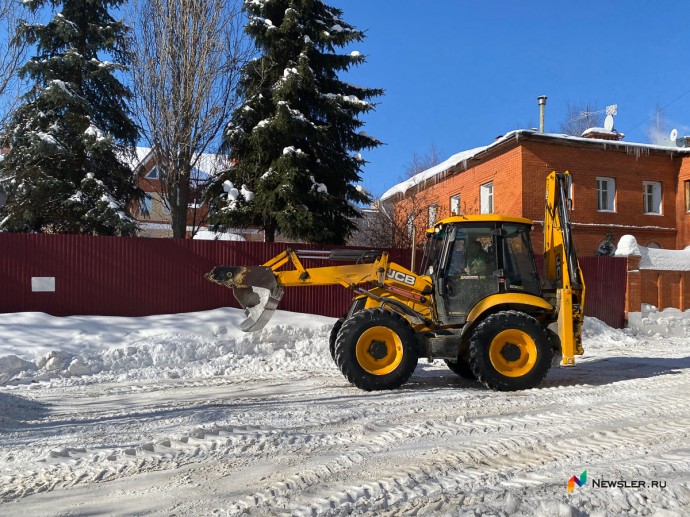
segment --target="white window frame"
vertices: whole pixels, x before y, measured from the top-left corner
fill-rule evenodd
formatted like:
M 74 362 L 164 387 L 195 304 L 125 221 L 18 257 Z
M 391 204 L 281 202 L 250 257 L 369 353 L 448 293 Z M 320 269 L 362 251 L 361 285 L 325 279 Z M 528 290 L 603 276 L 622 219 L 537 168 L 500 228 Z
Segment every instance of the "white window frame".
M 480 186 L 480 214 L 490 214 L 494 213 L 494 195 L 493 182 L 488 182 Z
M 597 207 L 597 211 L 602 212 L 616 212 L 616 182 L 614 178 L 606 177 L 597 177 L 596 180 Z
M 460 194 L 458 194 L 450 197 L 450 214 L 453 215 L 460 215 L 461 198 Z
M 438 210 L 438 206 L 437 204 L 433 204 L 428 207 L 428 226 L 429 228 L 433 227 L 436 222 L 437 218 Z
M 653 181 L 643 181 L 643 210 L 645 215 L 663 215 L 662 196 L 663 191 L 661 182 Z

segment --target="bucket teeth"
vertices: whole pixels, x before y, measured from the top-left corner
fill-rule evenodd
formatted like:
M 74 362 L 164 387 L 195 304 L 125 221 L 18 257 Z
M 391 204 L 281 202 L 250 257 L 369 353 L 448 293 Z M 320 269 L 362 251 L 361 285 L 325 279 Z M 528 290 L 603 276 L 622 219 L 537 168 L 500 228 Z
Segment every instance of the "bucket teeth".
M 231 288 L 236 299 L 247 315 L 247 319 L 240 324 L 241 330 L 248 332 L 261 330 L 270 319 L 275 311 L 283 295 L 283 288 L 279 286 L 272 269 L 265 266 L 218 266 L 206 275 L 207 279 L 215 283 Z

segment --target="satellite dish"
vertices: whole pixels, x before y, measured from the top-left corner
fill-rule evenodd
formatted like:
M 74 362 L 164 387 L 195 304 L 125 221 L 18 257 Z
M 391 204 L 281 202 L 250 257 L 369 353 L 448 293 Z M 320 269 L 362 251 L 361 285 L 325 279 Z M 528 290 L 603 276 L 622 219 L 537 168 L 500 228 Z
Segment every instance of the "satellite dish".
M 673 142 L 675 142 L 678 136 L 678 130 L 674 128 L 671 132 L 670 135 L 670 140 Z
M 612 131 L 614 126 L 614 120 L 613 116 L 610 114 L 608 115 L 607 115 L 605 119 L 604 126 L 607 131 Z

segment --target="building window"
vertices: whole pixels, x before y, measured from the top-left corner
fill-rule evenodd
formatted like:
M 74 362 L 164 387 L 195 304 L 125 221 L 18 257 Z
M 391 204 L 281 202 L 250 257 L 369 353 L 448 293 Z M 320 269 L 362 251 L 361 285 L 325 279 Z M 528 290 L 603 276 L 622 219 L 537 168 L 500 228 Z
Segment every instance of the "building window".
M 690 212 L 690 180 L 686 180 L 684 181 L 685 201 L 685 210 L 686 212 Z
M 152 169 L 146 174 L 145 178 L 150 179 L 159 179 L 159 173 L 158 168 L 155 164 Z
M 643 184 L 643 189 L 644 211 L 645 214 L 662 214 L 662 187 L 660 182 L 653 182 L 645 181 Z
M 483 214 L 489 214 L 494 213 L 493 192 L 493 182 L 484 184 L 480 186 L 480 212 Z
M 150 217 L 152 210 L 152 198 L 150 194 L 145 194 L 145 196 L 140 202 L 139 212 L 140 216 L 145 217 Z
M 161 213 L 165 216 L 169 216 L 170 214 L 170 210 L 168 205 L 167 202 L 162 199 L 158 202 L 160 202 L 161 208 Z
M 415 229 L 414 224 L 415 226 L 415 215 L 414 213 L 410 213 L 407 218 L 406 225 L 407 233 L 409 238 L 412 238 L 414 234 Z
M 459 195 L 455 195 L 450 198 L 450 211 L 451 215 L 460 215 L 460 195 L 458 194 Z
M 434 204 L 428 207 L 428 227 L 432 227 L 436 222 L 438 205 Z
M 597 191 L 597 211 L 604 211 L 615 212 L 615 180 L 612 178 L 605 178 L 601 177 L 596 179 Z

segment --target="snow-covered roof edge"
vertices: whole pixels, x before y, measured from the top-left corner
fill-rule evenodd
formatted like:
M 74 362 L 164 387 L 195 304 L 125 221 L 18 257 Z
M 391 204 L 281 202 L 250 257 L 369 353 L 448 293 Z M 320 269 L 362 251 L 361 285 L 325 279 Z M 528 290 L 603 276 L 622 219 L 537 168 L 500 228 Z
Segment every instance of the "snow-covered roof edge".
M 617 141 L 602 139 L 572 136 L 563 134 L 557 134 L 539 133 L 534 130 L 519 129 L 509 132 L 488 145 L 457 153 L 441 163 L 417 174 L 409 179 L 395 185 L 386 191 L 381 197 L 382 202 L 398 194 L 404 194 L 407 190 L 444 173 L 460 164 L 473 158 L 482 153 L 487 152 L 513 139 L 519 140 L 520 136 L 535 137 L 542 139 L 558 141 L 566 141 L 576 143 L 582 143 L 586 145 L 602 145 L 606 148 L 634 149 L 638 151 L 652 151 L 669 152 L 681 154 L 690 154 L 690 149 L 659 145 Z
M 208 153 L 201 153 L 195 167 L 209 176 L 213 176 L 217 172 L 227 166 L 228 160 L 227 155 Z M 149 147 L 143 147 L 137 146 L 134 151 L 135 160 L 129 159 L 126 160 L 132 171 L 136 172 L 150 160 L 154 158 L 153 148 Z

